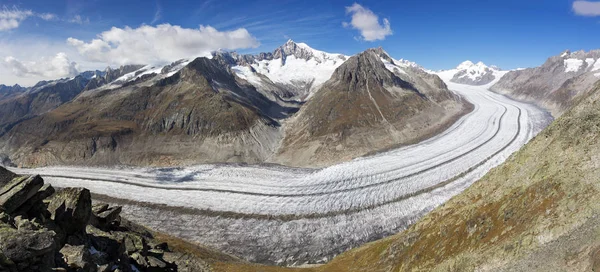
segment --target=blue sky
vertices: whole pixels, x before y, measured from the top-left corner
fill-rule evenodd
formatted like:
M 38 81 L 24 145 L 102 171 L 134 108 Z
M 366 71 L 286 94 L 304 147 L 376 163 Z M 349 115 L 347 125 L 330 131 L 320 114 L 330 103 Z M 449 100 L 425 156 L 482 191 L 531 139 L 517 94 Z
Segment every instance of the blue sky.
M 537 66 L 543 63 L 549 56 L 556 55 L 566 49 L 585 50 L 600 48 L 599 19 L 600 12 L 580 16 L 573 10 L 573 0 L 518 0 L 490 1 L 486 0 L 374 1 L 358 1 L 363 10 L 348 10 L 356 1 L 234 1 L 230 0 L 120 1 L 52 1 L 42 0 L 24 1 L 0 0 L 0 48 L 5 48 L 0 53 L 0 83 L 19 83 L 27 85 L 37 80 L 71 72 L 117 65 L 127 62 L 136 62 L 145 57 L 139 48 L 124 48 L 106 55 L 99 48 L 93 48 L 92 40 L 114 27 L 120 30 L 130 26 L 131 32 L 114 31 L 110 36 L 124 35 L 123 42 L 129 44 L 163 42 L 162 34 L 147 34 L 154 29 L 146 29 L 143 33 L 135 31 L 142 26 L 153 27 L 164 24 L 181 29 L 197 30 L 200 25 L 213 27 L 215 31 L 205 29 L 199 33 L 195 41 L 191 32 L 175 39 L 180 43 L 188 46 L 176 52 L 156 50 L 149 54 L 167 54 L 161 57 L 147 56 L 151 60 L 159 61 L 179 56 L 195 48 L 225 47 L 246 53 L 270 51 L 290 39 L 308 44 L 314 48 L 329 52 L 351 55 L 372 47 L 381 46 L 395 58 L 414 61 L 427 68 L 435 70 L 452 68 L 464 60 L 480 61 L 507 69 Z M 373 36 L 363 36 L 358 28 L 352 25 L 352 16 L 361 12 L 374 15 L 381 29 Z M 55 63 L 62 63 L 56 72 L 37 71 L 31 66 L 42 63 L 55 69 Z M 2 24 L 2 9 L 12 13 L 18 24 Z M 138 41 L 132 33 L 139 34 L 142 40 L 147 35 L 158 35 L 154 40 Z M 214 44 L 205 44 L 206 39 L 223 38 Z M 19 17 L 14 16 L 15 11 L 28 13 Z M 385 20 L 389 21 L 389 31 L 385 31 Z M 247 32 L 231 32 L 242 28 Z

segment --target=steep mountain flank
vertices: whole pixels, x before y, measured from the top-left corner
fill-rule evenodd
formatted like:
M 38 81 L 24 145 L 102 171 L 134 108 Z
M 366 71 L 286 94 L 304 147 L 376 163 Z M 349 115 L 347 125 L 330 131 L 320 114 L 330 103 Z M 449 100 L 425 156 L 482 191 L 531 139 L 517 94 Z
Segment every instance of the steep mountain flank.
M 250 85 L 240 84 L 230 70 L 223 67 L 216 61 L 203 58 L 198 58 L 183 69 L 149 87 L 127 86 L 114 89 L 90 92 L 48 113 L 16 125 L 3 139 L 5 143 L 4 150 L 8 151 L 14 163 L 24 166 L 54 164 L 115 164 L 120 163 L 140 165 L 159 164 L 163 165 L 208 162 L 242 161 L 259 162 L 269 153 L 278 139 L 278 122 L 274 119 L 285 116 L 288 110 L 272 102 L 261 95 Z
M 550 110 L 555 116 L 559 116 L 573 104 L 572 102 L 576 97 L 584 95 L 599 78 L 600 74 L 600 50 L 593 50 L 588 52 L 580 51 L 574 52 L 566 51 L 560 55 L 551 57 L 540 67 L 511 71 L 504 76 L 498 83 L 492 86 L 491 90 L 500 93 L 509 95 L 522 100 L 533 102 Z
M 71 100 L 81 92 L 90 80 L 82 76 L 78 76 L 73 79 L 67 80 L 58 80 L 54 82 L 39 84 L 35 86 L 26 92 L 9 96 L 4 99 L 0 99 L 0 135 L 4 134 L 8 130 L 17 122 L 28 119 L 53 109 Z
M 14 126 L 20 122 L 34 117 L 52 110 L 65 103 L 69 102 L 85 90 L 93 89 L 104 85 L 125 74 L 138 69 L 141 66 L 131 65 L 127 65 L 115 70 L 108 68 L 105 72 L 97 71 L 87 71 L 73 78 L 50 81 L 42 81 L 30 88 L 26 88 L 16 85 L 11 87 L 0 85 L 0 137 Z
M 396 71 L 384 64 L 382 56 L 390 58 L 380 49 L 371 49 L 351 58 L 335 70 L 332 77 L 304 106 L 296 117 L 287 124 L 286 134 L 276 162 L 298 165 L 328 165 L 335 161 L 346 160 L 375 151 L 418 141 L 431 136 L 449 126 L 460 116 L 469 110 L 469 105 L 457 96 L 448 91 L 444 83 L 437 77 L 416 69 L 409 74 L 395 66 Z

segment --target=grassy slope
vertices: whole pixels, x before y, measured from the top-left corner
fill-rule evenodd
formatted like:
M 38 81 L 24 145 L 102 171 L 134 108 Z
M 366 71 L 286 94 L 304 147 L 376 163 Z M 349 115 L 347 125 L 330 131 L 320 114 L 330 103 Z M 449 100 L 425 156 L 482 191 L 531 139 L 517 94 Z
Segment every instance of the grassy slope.
M 542 132 L 521 150 L 509 158 L 506 163 L 494 169 L 483 178 L 465 191 L 426 216 L 406 231 L 342 254 L 326 265 L 310 270 L 317 271 L 451 271 L 498 270 L 506 269 L 536 271 L 573 271 L 590 270 L 599 263 L 600 241 L 600 226 L 595 223 L 600 212 L 600 85 L 597 85 L 589 96 Z M 240 264 L 214 263 L 216 271 L 279 271 L 278 269 Z M 576 245 L 562 246 L 569 240 L 580 241 Z M 525 261 L 534 259 L 534 264 Z M 551 255 L 554 259 L 545 259 Z

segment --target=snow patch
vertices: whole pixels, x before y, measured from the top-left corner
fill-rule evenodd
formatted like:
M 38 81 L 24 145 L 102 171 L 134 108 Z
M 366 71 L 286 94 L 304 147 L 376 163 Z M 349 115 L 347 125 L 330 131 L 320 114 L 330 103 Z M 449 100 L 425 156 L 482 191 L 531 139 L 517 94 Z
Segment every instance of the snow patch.
M 595 62 L 593 66 L 591 71 L 596 71 L 600 70 L 600 58 L 599 60 Z
M 584 62 L 583 60 L 577 59 L 565 59 L 564 62 L 565 72 L 578 72 L 581 68 Z
M 254 73 L 250 67 L 244 66 L 235 66 L 233 67 L 232 68 L 233 72 L 239 77 L 247 81 L 256 87 L 262 85 L 262 81 L 259 76 L 258 76 Z
M 252 66 L 257 72 L 266 76 L 275 83 L 288 84 L 294 85 L 294 82 L 312 83 L 311 91 L 315 91 L 325 82 L 329 80 L 336 68 L 338 68 L 345 60 L 337 57 L 331 58 L 327 55 L 322 55 L 320 56 L 316 56 L 308 60 L 297 58 L 294 56 L 287 56 L 285 62 L 281 59 L 265 60 L 255 62 Z
M 397 70 L 399 73 L 406 74 L 407 74 L 402 68 L 396 65 L 391 63 L 387 60 L 383 58 L 381 58 L 381 60 L 384 64 L 386 68 L 387 69 L 393 73 L 395 73 Z
M 587 64 L 586 68 L 590 69 L 594 64 L 597 61 L 593 58 L 586 58 L 586 60 L 585 60 Z

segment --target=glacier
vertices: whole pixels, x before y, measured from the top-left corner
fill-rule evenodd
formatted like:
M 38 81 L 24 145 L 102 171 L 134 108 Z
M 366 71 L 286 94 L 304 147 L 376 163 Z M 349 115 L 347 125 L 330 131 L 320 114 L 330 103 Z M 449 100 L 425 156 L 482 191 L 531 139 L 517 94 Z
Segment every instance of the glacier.
M 533 105 L 516 101 L 488 90 L 499 78 L 484 86 L 469 86 L 450 82 L 452 74 L 441 72 L 440 76 L 452 91 L 462 96 L 474 105 L 474 110 L 460 119 L 443 133 L 417 144 L 364 157 L 322 169 L 303 169 L 272 165 L 217 164 L 170 168 L 141 168 L 125 167 L 101 168 L 62 166 L 28 169 L 9 169 L 20 174 L 40 174 L 55 187 L 87 187 L 95 194 L 128 201 L 118 203 L 125 206 L 124 213 L 128 218 L 153 228 L 236 255 L 250 261 L 270 264 L 289 265 L 324 262 L 336 255 L 353 247 L 403 230 L 423 215 L 462 191 L 503 161 L 525 144 L 549 123 L 551 116 L 545 111 Z M 248 75 L 250 71 L 237 67 L 239 73 Z

